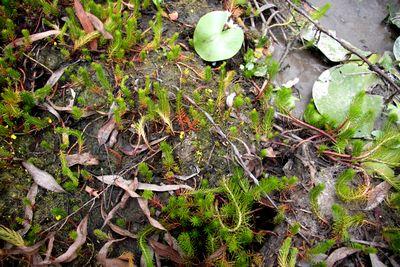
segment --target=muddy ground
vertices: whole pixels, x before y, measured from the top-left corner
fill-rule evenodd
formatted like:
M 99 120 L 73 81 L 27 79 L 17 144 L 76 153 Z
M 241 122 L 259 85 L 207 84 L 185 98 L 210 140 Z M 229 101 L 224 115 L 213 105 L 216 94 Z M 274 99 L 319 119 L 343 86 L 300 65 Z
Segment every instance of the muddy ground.
M 165 137 L 172 148 L 175 165 L 173 170 L 167 171 L 163 165 L 163 156 L 156 144 L 150 151 L 131 126 L 140 119 L 140 112 L 127 112 L 123 117 L 115 144 L 109 146 L 99 143 L 99 132 L 109 121 L 110 104 L 105 96 L 89 90 L 74 80 L 80 67 L 88 67 L 92 61 L 101 63 L 112 86 L 116 84 L 115 66 L 124 60 L 106 61 L 99 59 L 106 49 L 92 52 L 90 61 L 83 53 L 76 52 L 66 61 L 57 45 L 41 40 L 25 50 L 34 60 L 21 56 L 19 64 L 25 75 L 22 87 L 32 91 L 45 85 L 51 74 L 43 65 L 54 71 L 64 66 L 70 65 L 52 91 L 51 100 L 56 106 L 67 106 L 73 88 L 77 99 L 82 98 L 92 115 L 76 120 L 67 112 L 60 111 L 60 121 L 41 104 L 34 108 L 34 114 L 41 118 L 49 118 L 52 122 L 40 131 L 33 129 L 24 132 L 22 127 L 15 132 L 16 138 L 4 138 L 1 146 L 12 147 L 14 153 L 10 159 L 2 161 L 0 179 L 0 224 L 15 230 L 22 229 L 21 220 L 25 216 L 26 196 L 32 184 L 32 176 L 20 165 L 25 160 L 53 176 L 62 186 L 68 179 L 61 169 L 60 154 L 63 138 L 54 130 L 62 125 L 83 132 L 84 143 L 82 151 L 78 148 L 76 137 L 71 136 L 67 154 L 89 152 L 99 161 L 95 166 L 71 166 L 74 172 L 82 171 L 77 189 L 59 193 L 40 188 L 35 200 L 30 230 L 24 237 L 29 247 L 44 239 L 49 232 L 56 232 L 51 260 L 65 252 L 74 242 L 74 232 L 81 221 L 89 213 L 88 236 L 73 262 L 63 264 L 77 266 L 95 265 L 99 262 L 96 256 L 107 241 L 94 234 L 94 229 L 100 229 L 114 239 L 126 237 L 109 249 L 108 258 L 115 258 L 129 251 L 135 265 L 143 265 L 142 253 L 136 238 L 131 238 L 104 225 L 101 209 L 110 212 L 120 201 L 124 191 L 116 186 L 108 186 L 94 177 L 118 174 L 129 180 L 137 177 L 141 183 L 149 182 L 137 172 L 137 164 L 145 161 L 153 172 L 152 185 L 183 184 L 196 188 L 206 179 L 213 186 L 217 186 L 223 177 L 230 177 L 238 164 L 231 146 L 204 114 L 188 101 L 183 102 L 191 121 L 196 121 L 194 128 L 182 128 L 174 110 L 172 115 L 173 134 L 161 120 L 150 124 L 145 128 L 148 141 L 153 142 Z M 226 70 L 236 72 L 227 87 L 220 111 L 208 101 L 217 102 L 221 61 L 213 64 L 202 61 L 196 53 L 190 43 L 196 23 L 202 15 L 214 10 L 221 10 L 225 7 L 221 1 L 205 1 L 178 0 L 164 2 L 168 14 L 175 11 L 180 15 L 176 22 L 163 17 L 163 38 L 169 38 L 176 32 L 180 33 L 178 41 L 182 48 L 180 60 L 167 61 L 163 50 L 151 51 L 141 62 L 135 49 L 126 55 L 131 64 L 124 64 L 123 71 L 128 77 L 126 86 L 134 93 L 145 86 L 146 77 L 168 89 L 170 102 L 174 104 L 179 90 L 196 101 L 200 107 L 210 113 L 217 124 L 244 157 L 247 168 L 259 179 L 270 176 L 298 177 L 298 183 L 289 189 L 271 194 L 274 203 L 285 211 L 285 220 L 279 223 L 273 220 L 279 211 L 267 200 L 260 201 L 261 212 L 255 212 L 251 223 L 258 232 L 265 232 L 262 242 L 255 242 L 247 249 L 252 261 L 247 266 L 278 266 L 277 257 L 278 251 L 286 237 L 290 236 L 290 224 L 300 223 L 299 234 L 293 235 L 293 246 L 298 248 L 297 266 L 311 266 L 306 251 L 318 242 L 332 237 L 331 225 L 318 219 L 311 211 L 309 192 L 314 184 L 325 183 L 326 189 L 320 200 L 321 213 L 327 222 L 332 220 L 331 204 L 341 202 L 352 214 L 362 210 L 366 203 L 342 203 L 335 194 L 335 179 L 346 167 L 322 156 L 311 142 L 298 144 L 299 140 L 284 137 L 293 133 L 302 140 L 311 136 L 310 130 L 283 119 L 276 119 L 273 138 L 257 137 L 248 115 L 255 108 L 262 110 L 262 103 L 256 101 L 256 86 L 261 87 L 265 79 L 261 78 L 246 79 L 240 69 L 245 49 L 252 46 L 250 37 L 246 36 L 246 42 L 239 54 L 226 62 Z M 338 36 L 365 50 L 380 53 L 391 51 L 398 32 L 385 22 L 388 1 L 368 0 L 330 0 L 332 7 L 321 20 L 322 26 L 336 31 Z M 299 81 L 293 88 L 298 99 L 292 114 L 300 119 L 306 106 L 310 102 L 312 86 L 322 72 L 334 65 L 314 49 L 297 49 L 302 44 L 295 40 L 294 45 L 281 64 L 281 70 L 272 84 L 280 85 L 297 77 Z M 394 254 L 380 232 L 385 226 L 398 227 L 400 222 L 399 214 L 384 202 L 375 209 L 364 213 L 367 223 L 350 230 L 351 239 L 376 248 L 380 260 L 388 266 L 398 266 L 399 257 Z M 113 223 L 135 235 L 149 227 L 149 221 L 135 199 L 131 199 L 114 215 Z M 6 250 L 0 254 L 2 266 L 35 265 L 38 255 L 45 259 L 46 249 L 44 245 L 40 250 L 21 258 L 17 255 L 8 255 Z M 152 216 L 164 224 L 162 209 L 172 195 L 184 195 L 184 190 L 157 193 L 149 203 Z M 371 266 L 369 253 L 356 253 L 337 262 L 335 266 Z M 226 108 L 226 96 L 233 92 L 243 97 L 246 104 L 239 109 Z M 139 28 L 144 32 L 156 13 L 155 7 L 149 7 L 139 20 Z M 273 57 L 279 60 L 286 49 L 285 41 L 280 39 L 282 45 L 273 42 Z M 128 155 L 127 151 L 138 143 L 145 147 L 144 151 L 135 155 Z M 212 78 L 206 82 L 201 76 L 207 65 L 213 68 Z M 32 34 L 37 26 L 28 19 L 18 18 L 24 22 L 21 28 L 29 28 Z M 274 154 L 261 159 L 260 150 L 270 148 Z M 97 199 L 85 190 L 86 186 L 103 194 Z M 177 262 L 161 259 L 162 266 L 175 266 Z M 179 227 L 168 225 L 171 234 L 176 238 Z M 312 0 L 311 5 L 322 6 L 328 1 Z M 195 264 L 206 265 L 203 255 L 199 256 Z M 60 8 L 71 6 L 71 1 L 61 1 Z M 193 174 L 193 178 L 183 181 L 178 178 Z M 261 26 L 260 18 L 256 17 L 256 29 Z M 274 1 L 285 10 L 284 1 Z M 38 26 L 38 33 L 46 28 L 45 24 Z M 279 39 L 281 29 L 273 29 Z M 36 23 L 42 17 L 31 16 Z M 59 22 L 63 21 L 60 17 L 50 17 Z M 89 74 L 97 82 L 94 71 Z M 343 246 L 339 240 L 334 248 Z M 158 238 L 162 235 L 161 231 L 154 234 Z M 233 126 L 238 130 L 234 133 L 230 132 Z M 249 20 L 244 19 L 245 26 L 250 24 Z M 11 249 L 3 242 L 4 249 Z M 373 185 L 379 184 L 375 179 Z

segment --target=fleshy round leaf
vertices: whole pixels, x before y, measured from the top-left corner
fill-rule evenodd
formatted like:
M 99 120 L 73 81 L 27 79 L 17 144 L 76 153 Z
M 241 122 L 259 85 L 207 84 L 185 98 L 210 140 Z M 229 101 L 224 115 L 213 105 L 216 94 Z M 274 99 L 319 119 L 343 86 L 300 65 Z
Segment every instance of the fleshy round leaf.
M 202 59 L 209 61 L 219 61 L 231 58 L 240 50 L 244 40 L 244 34 L 242 29 L 234 24 L 231 28 L 224 30 L 224 28 L 230 16 L 230 12 L 224 11 L 213 11 L 203 16 L 199 21 L 196 27 L 193 40 L 195 49 Z
M 333 67 L 323 72 L 315 83 L 314 82 L 312 93 L 317 110 L 323 115 L 330 119 L 338 126 L 345 120 L 354 97 L 361 91 L 366 91 L 373 86 L 381 82 L 378 76 L 369 70 L 367 65 L 359 65 L 356 63 L 349 63 L 342 65 Z M 383 102 L 381 96 L 373 95 L 367 95 L 361 108 L 364 111 L 373 110 L 373 115 L 370 122 L 365 124 L 358 132 L 355 136 L 368 136 L 372 130 L 375 120 L 380 113 Z
M 400 60 L 400 37 L 398 37 L 395 42 L 394 44 L 393 51 L 394 55 L 396 59 L 396 60 Z

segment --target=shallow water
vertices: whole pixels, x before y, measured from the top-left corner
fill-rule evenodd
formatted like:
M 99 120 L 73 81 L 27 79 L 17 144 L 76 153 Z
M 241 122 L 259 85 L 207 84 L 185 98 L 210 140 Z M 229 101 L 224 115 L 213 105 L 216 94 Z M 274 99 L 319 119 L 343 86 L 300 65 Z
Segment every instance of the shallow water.
M 382 53 L 387 50 L 392 50 L 393 42 L 396 37 L 384 22 L 387 12 L 387 8 L 388 0 L 311 0 L 310 3 L 317 7 L 331 2 L 331 7 L 325 16 L 321 19 L 321 23 L 324 28 L 336 31 L 337 36 L 349 42 L 359 48 L 373 52 Z M 283 71 L 278 76 L 276 81 L 280 84 L 298 77 L 300 81 L 295 87 L 299 95 L 300 99 L 297 104 L 293 115 L 301 116 L 306 106 L 309 102 L 311 98 L 311 91 L 314 82 L 325 69 L 329 68 L 331 63 L 325 62 L 322 55 L 317 52 L 295 50 L 290 53 L 282 64 Z M 278 54 L 283 52 L 283 48 L 277 48 Z

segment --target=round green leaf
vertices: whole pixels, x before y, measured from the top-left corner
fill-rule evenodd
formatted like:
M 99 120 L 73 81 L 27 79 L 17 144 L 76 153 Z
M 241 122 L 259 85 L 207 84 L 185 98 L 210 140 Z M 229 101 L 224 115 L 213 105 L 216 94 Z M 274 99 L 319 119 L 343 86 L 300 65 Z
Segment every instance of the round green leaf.
M 366 64 L 360 65 L 357 63 L 350 63 L 333 67 L 323 72 L 313 86 L 312 93 L 315 105 L 319 113 L 334 122 L 337 127 L 346 119 L 351 104 L 355 96 L 362 91 L 368 91 L 368 89 L 381 82 L 381 81 L 377 75 L 369 70 Z M 367 95 L 362 106 L 362 110 L 366 112 L 369 110 L 373 110 L 373 115 L 370 122 L 365 124 L 359 131 L 357 136 L 368 136 L 372 130 L 374 122 L 378 115 L 380 114 L 383 103 L 381 96 L 377 96 Z
M 231 14 L 226 11 L 215 11 L 208 13 L 201 18 L 200 19 L 195 30 L 193 39 L 194 43 L 194 48 L 201 58 L 207 61 L 219 61 L 231 58 L 240 50 L 244 40 L 244 34 L 242 29 L 236 25 L 233 25 L 229 28 L 224 30 L 225 25 L 226 25 Z
M 400 37 L 398 37 L 395 42 L 393 48 L 393 52 L 396 59 L 396 60 L 400 60 Z

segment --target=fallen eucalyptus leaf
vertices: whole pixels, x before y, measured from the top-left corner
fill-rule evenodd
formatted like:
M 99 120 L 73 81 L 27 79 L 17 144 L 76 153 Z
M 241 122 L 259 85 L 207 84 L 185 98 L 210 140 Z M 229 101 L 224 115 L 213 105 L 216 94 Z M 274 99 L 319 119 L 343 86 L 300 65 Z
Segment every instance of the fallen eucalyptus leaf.
M 83 28 L 87 34 L 89 34 L 94 31 L 94 28 L 83 7 L 80 1 L 78 0 L 74 0 L 74 7 L 75 13 L 79 20 Z M 97 42 L 96 40 L 92 40 L 90 44 L 90 48 L 93 50 L 96 50 L 97 48 Z
M 118 133 L 119 133 L 117 129 L 114 129 L 111 134 L 109 138 L 108 147 L 111 148 L 117 143 L 117 141 Z
M 53 232 L 52 232 L 48 234 L 45 239 L 42 240 L 33 245 L 28 247 L 26 246 L 22 246 L 10 249 L 0 249 L 0 255 L 20 255 L 18 254 L 27 255 L 33 255 L 37 253 L 42 245 L 50 238 L 56 234 Z
M 106 267 L 130 267 L 128 262 L 122 260 L 117 258 L 113 258 L 111 259 L 107 258 L 107 254 L 110 247 L 113 243 L 122 241 L 126 238 L 122 238 L 122 239 L 111 240 L 104 244 L 103 246 L 98 253 L 96 257 L 97 260 L 100 265 Z
M 243 31 L 239 26 L 228 23 L 228 20 L 231 15 L 231 13 L 227 11 L 212 11 L 201 17 L 196 27 L 193 38 L 194 46 L 195 49 L 202 59 L 206 61 L 219 61 L 228 59 L 234 56 L 240 49 L 244 40 L 244 35 Z M 230 29 L 224 30 L 224 28 L 227 24 Z
M 85 186 L 85 191 L 91 196 L 95 197 L 99 197 L 99 195 L 98 190 L 96 190 L 88 186 Z
M 193 190 L 193 188 L 187 185 L 161 185 L 142 183 L 139 182 L 138 185 L 137 189 L 140 190 L 147 190 L 159 192 L 173 191 L 181 189 Z M 130 183 L 133 181 L 131 180 L 127 180 L 122 177 L 123 176 L 115 175 L 105 175 L 101 176 L 96 176 L 97 179 L 102 182 L 109 185 L 113 184 L 117 181 L 119 187 L 124 186 L 124 188 L 128 188 Z
M 326 261 L 326 265 L 327 267 L 331 267 L 337 262 L 359 251 L 359 249 L 350 248 L 346 247 L 341 247 L 332 252 L 328 257 Z
M 98 159 L 93 156 L 92 154 L 88 153 L 84 153 L 82 154 L 78 154 L 66 155 L 66 159 L 68 166 L 69 167 L 73 166 L 77 164 L 87 166 L 96 165 L 100 164 L 99 163 Z
M 115 119 L 112 116 L 99 130 L 97 136 L 98 141 L 100 146 L 106 143 L 114 129 L 115 129 L 116 125 Z
M 33 34 L 28 37 L 29 41 L 32 43 L 39 40 L 55 35 L 56 36 L 62 32 L 59 30 L 49 30 L 49 31 Z M 11 47 L 16 48 L 14 47 L 20 46 L 24 44 L 26 39 L 25 37 L 20 37 L 22 38 L 18 38 L 12 42 L 7 45 L 7 47 Z
M 125 207 L 126 203 L 128 202 L 129 198 L 131 195 L 127 190 L 122 197 L 120 202 L 113 208 L 110 211 L 104 219 L 103 227 L 111 221 L 117 211 L 121 208 Z M 138 181 L 136 177 L 130 184 L 128 188 L 129 190 L 134 191 L 137 189 Z
M 160 138 L 149 143 L 149 145 L 145 144 L 134 146 L 130 145 L 126 147 L 119 147 L 120 150 L 125 154 L 129 156 L 134 156 L 139 154 L 149 149 L 149 146 L 151 147 L 167 139 L 168 137 L 169 136 L 165 136 L 161 138 Z
M 387 265 L 380 261 L 377 255 L 375 254 L 369 254 L 371 262 L 371 266 L 374 267 L 387 267 Z
M 177 264 L 184 264 L 184 259 L 180 256 L 179 252 L 170 246 L 162 244 L 162 243 L 155 241 L 157 240 L 150 239 L 149 242 L 150 245 L 153 249 L 156 254 L 161 257 L 172 261 L 173 262 Z
M 74 260 L 78 255 L 77 254 L 78 249 L 84 244 L 85 244 L 87 236 L 87 228 L 89 215 L 86 215 L 84 219 L 82 220 L 78 226 L 76 231 L 77 233 L 77 237 L 74 242 L 68 249 L 65 253 L 61 255 L 54 260 L 54 263 L 61 263 L 70 262 Z
M 107 220 L 107 224 L 112 231 L 122 236 L 129 237 L 133 239 L 137 239 L 137 235 L 134 234 L 129 231 L 118 226 L 114 224 L 109 220 L 108 222 Z M 101 214 L 102 218 L 106 221 L 109 216 L 105 211 L 103 205 L 101 205 Z
M 364 210 L 368 211 L 373 209 L 377 207 L 386 197 L 388 194 L 390 190 L 391 186 L 388 182 L 384 181 L 378 185 L 371 190 L 368 194 L 368 197 L 367 206 Z
M 101 20 L 94 15 L 88 12 L 86 12 L 86 14 L 91 23 L 97 31 L 101 33 L 105 39 L 113 40 L 113 36 L 110 33 L 105 30 L 103 22 L 101 22 Z
M 23 227 L 25 227 L 17 232 L 23 236 L 28 232 L 31 227 L 31 225 L 33 217 L 33 207 L 35 203 L 36 196 L 38 192 L 38 185 L 34 182 L 30 188 L 26 197 L 29 201 L 29 205 L 25 205 L 25 212 L 23 226 Z
M 46 85 L 48 85 L 52 87 L 55 85 L 64 73 L 64 72 L 68 67 L 69 66 L 64 66 L 53 72 L 49 79 L 47 80 Z
M 39 169 L 32 164 L 27 162 L 21 162 L 24 167 L 30 174 L 33 178 L 36 184 L 37 184 L 43 188 L 55 192 L 65 192 L 65 191 L 55 180 L 50 174 L 46 172 Z
M 138 199 L 137 197 L 138 203 L 139 205 L 142 210 L 152 226 L 161 230 L 167 231 L 158 221 L 151 217 L 150 211 L 148 207 L 148 202 L 147 200 L 140 197 Z

